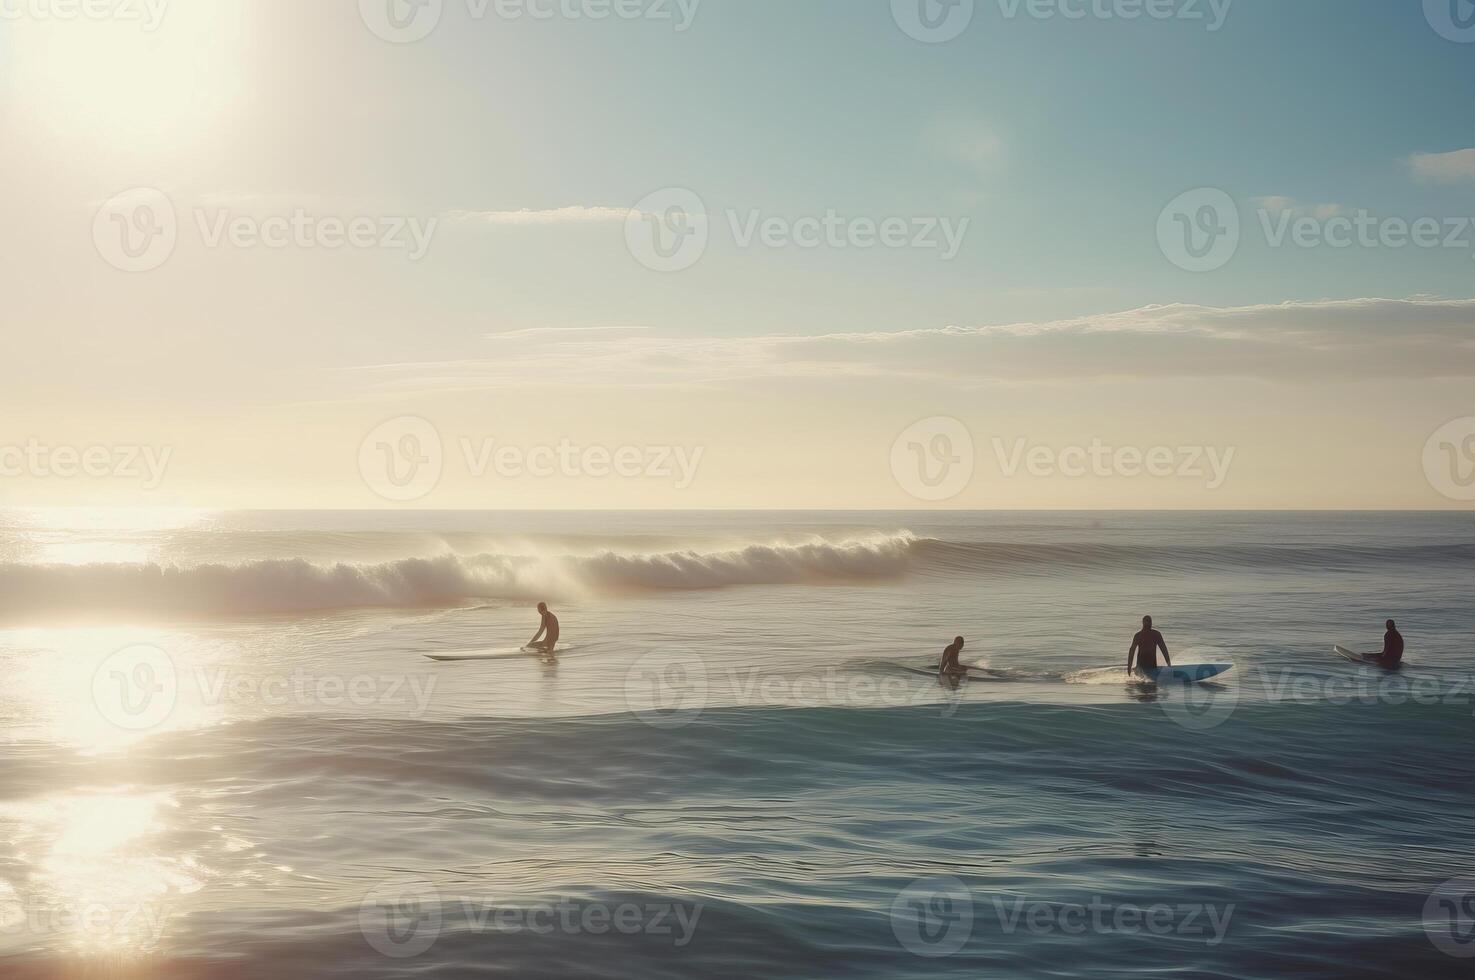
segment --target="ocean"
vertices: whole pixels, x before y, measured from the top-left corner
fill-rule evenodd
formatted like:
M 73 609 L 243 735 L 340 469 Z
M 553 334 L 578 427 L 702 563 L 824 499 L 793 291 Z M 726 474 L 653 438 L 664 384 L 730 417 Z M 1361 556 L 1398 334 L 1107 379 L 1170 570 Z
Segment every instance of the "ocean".
M 477 977 L 1062 978 L 1467 977 L 1475 951 L 1475 603 L 1475 517 L 1468 513 L 573 513 L 56 511 L 0 512 L 0 970 L 5 977 Z M 1153 686 L 1125 676 L 1127 645 L 1145 614 L 1163 631 L 1175 662 L 1233 662 L 1213 683 Z M 1389 617 L 1407 638 L 1407 665 L 1393 674 L 1334 658 L 1332 646 L 1378 649 Z M 523 654 L 545 599 L 562 621 L 561 649 L 551 659 Z M 947 683 L 928 670 L 954 635 L 965 636 L 969 679 Z M 425 655 L 490 650 L 496 659 L 437 663 Z

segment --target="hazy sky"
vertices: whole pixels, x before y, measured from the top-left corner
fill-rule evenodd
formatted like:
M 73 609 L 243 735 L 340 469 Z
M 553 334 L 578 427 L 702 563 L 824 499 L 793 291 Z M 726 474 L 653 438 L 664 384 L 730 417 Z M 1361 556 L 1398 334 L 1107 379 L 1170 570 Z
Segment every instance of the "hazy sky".
M 0 505 L 65 503 L 288 507 L 1467 507 L 1475 453 L 1475 34 L 1466 0 L 1034 0 L 404 0 L 0 0 L 0 246 L 5 372 L 0 430 Z

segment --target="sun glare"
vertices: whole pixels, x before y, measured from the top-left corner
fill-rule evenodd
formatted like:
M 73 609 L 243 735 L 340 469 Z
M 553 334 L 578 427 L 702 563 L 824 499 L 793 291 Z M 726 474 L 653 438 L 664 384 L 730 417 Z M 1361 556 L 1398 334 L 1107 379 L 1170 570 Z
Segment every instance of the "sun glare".
M 18 90 L 27 92 L 26 107 L 34 120 L 54 137 L 102 145 L 116 145 L 133 154 L 166 148 L 185 138 L 196 143 L 213 128 L 212 119 L 235 98 L 239 62 L 235 32 L 218 29 L 218 7 L 210 3 L 171 5 L 155 30 L 147 30 L 144 21 L 20 19 L 7 23 L 12 33 L 13 76 Z

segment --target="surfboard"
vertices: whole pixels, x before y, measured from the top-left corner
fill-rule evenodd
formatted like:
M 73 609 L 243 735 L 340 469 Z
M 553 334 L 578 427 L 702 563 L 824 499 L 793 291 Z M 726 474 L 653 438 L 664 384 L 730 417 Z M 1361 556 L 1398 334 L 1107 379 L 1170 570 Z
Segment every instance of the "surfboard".
M 1212 663 L 1208 664 L 1185 664 L 1152 668 L 1139 672 L 1145 677 L 1157 683 L 1197 683 L 1217 676 L 1235 668 L 1233 663 Z
M 940 674 L 938 666 L 935 662 L 929 665 L 919 665 L 912 663 L 896 663 L 892 665 L 908 672 L 925 676 L 936 677 Z M 994 671 L 984 667 L 964 664 L 964 673 L 971 677 L 981 677 L 994 675 Z M 953 673 L 946 676 L 962 676 L 957 673 Z
M 1378 658 L 1378 654 L 1366 653 L 1357 653 L 1341 646 L 1334 646 L 1334 652 L 1344 659 L 1356 663 L 1381 667 L 1387 669 Z
M 516 659 L 545 655 L 542 650 L 534 650 L 526 648 L 504 648 L 500 649 L 423 654 L 430 660 L 441 662 L 481 661 L 485 660 Z

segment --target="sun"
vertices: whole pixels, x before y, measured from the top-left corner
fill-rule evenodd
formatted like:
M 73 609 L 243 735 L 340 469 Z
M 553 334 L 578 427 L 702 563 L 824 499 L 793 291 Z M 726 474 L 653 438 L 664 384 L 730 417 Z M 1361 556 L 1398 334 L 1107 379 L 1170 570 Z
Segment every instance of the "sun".
M 165 4 L 138 2 L 110 6 L 137 16 L 56 18 L 33 14 L 7 19 L 2 28 L 9 31 L 13 90 L 35 126 L 56 140 L 125 148 L 132 156 L 195 144 L 240 92 L 240 35 L 215 2 Z

